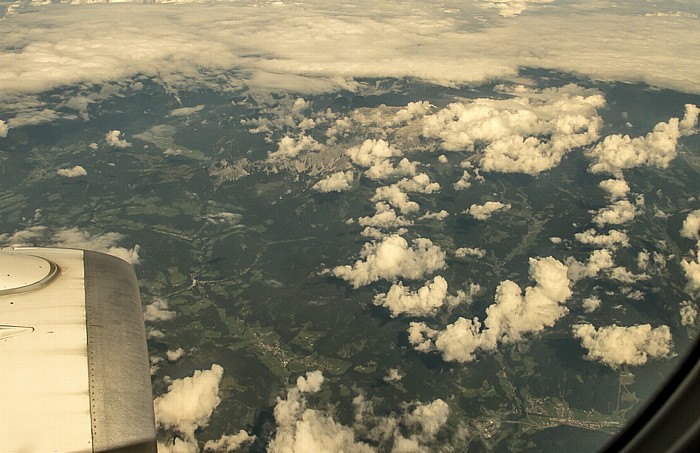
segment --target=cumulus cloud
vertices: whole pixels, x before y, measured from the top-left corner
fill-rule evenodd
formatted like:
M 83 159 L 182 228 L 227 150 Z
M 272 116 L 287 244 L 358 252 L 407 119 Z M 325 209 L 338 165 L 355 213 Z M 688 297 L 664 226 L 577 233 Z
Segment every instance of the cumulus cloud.
M 105 140 L 107 143 L 109 145 L 116 148 L 126 148 L 132 145 L 128 142 L 126 140 L 121 138 L 122 132 L 118 130 L 113 130 L 108 132 L 105 136 Z
M 437 271 L 445 266 L 445 253 L 428 239 L 424 238 L 414 239 L 412 248 L 403 237 L 394 234 L 385 237 L 379 242 L 366 243 L 360 254 L 361 259 L 356 261 L 354 265 L 347 265 L 335 267 L 332 271 L 333 275 L 347 281 L 357 288 L 381 279 L 394 280 L 399 277 L 411 279 L 418 279 L 424 275 Z
M 444 149 L 455 151 L 460 150 L 474 152 L 481 150 L 480 165 L 483 170 L 508 173 L 522 173 L 535 175 L 555 167 L 569 150 L 589 144 L 597 139 L 602 120 L 597 114 L 597 109 L 605 106 L 605 100 L 600 94 L 583 90 L 573 85 L 561 88 L 534 90 L 521 85 L 508 91 L 515 96 L 508 100 L 477 99 L 469 103 L 454 103 L 431 115 L 426 116 L 423 121 L 423 135 L 439 139 Z M 458 187 L 463 188 L 468 183 L 464 180 Z
M 351 451 L 361 453 L 367 453 L 375 451 L 368 445 L 355 440 L 355 436 L 352 429 L 337 422 L 330 416 L 320 411 L 307 408 L 305 393 L 314 393 L 319 391 L 323 381 L 323 377 L 320 371 L 307 373 L 306 377 L 300 377 L 297 381 L 297 385 L 288 391 L 285 399 L 278 398 L 274 411 L 274 415 L 277 426 L 275 435 L 268 447 L 268 452 L 291 453 L 304 453 L 310 451 L 322 453 L 333 453 L 341 451 Z
M 432 281 L 427 283 L 417 291 L 411 291 L 400 282 L 393 284 L 388 293 L 383 293 L 377 294 L 374 298 L 374 305 L 384 306 L 389 309 L 393 318 L 403 314 L 411 316 L 427 316 L 432 314 L 442 307 L 447 296 L 448 285 L 446 280 L 441 276 L 436 276 Z
M 530 277 L 536 282 L 535 286 L 527 287 L 523 296 L 522 289 L 514 282 L 509 280 L 503 281 L 496 290 L 495 303 L 486 309 L 486 317 L 482 324 L 477 317 L 472 320 L 461 317 L 441 331 L 430 328 L 424 323 L 411 323 L 408 330 L 410 342 L 416 350 L 423 352 L 434 350 L 440 351 L 445 361 L 471 362 L 478 350 L 494 350 L 499 342 L 510 343 L 519 341 L 527 334 L 539 332 L 552 325 L 569 311 L 563 304 L 572 294 L 566 266 L 552 257 L 530 259 Z
M 686 238 L 695 240 L 700 241 L 700 210 L 695 210 L 690 212 L 682 224 L 682 228 L 680 232 L 681 236 Z
M 174 380 L 168 387 L 168 392 L 154 399 L 154 406 L 156 425 L 176 432 L 183 436 L 182 443 L 196 446 L 195 431 L 200 428 L 207 426 L 214 409 L 220 404 L 221 400 L 218 395 L 220 382 L 224 371 L 220 365 L 213 364 L 210 370 L 196 370 L 192 376 Z M 178 443 L 174 440 L 173 447 Z
M 441 221 L 448 217 L 449 213 L 444 210 L 442 210 L 438 212 L 431 212 L 429 211 L 419 217 L 419 220 L 436 220 Z
M 277 151 L 268 154 L 268 159 L 272 160 L 297 157 L 302 151 L 316 151 L 322 149 L 323 145 L 316 141 L 313 137 L 307 135 L 303 135 L 296 139 L 294 137 L 288 136 L 283 137 L 278 143 L 278 147 Z
M 618 177 L 622 177 L 622 170 L 644 165 L 662 168 L 667 168 L 669 164 L 676 156 L 678 138 L 694 134 L 700 111 L 695 105 L 687 104 L 685 108 L 685 114 L 682 120 L 673 117 L 666 122 L 659 122 L 650 133 L 642 137 L 631 138 L 627 135 L 623 136 L 618 134 L 609 136 L 593 148 L 585 153 L 592 161 L 588 171 L 594 173 L 609 173 Z
M 605 191 L 608 195 L 611 201 L 614 201 L 625 197 L 630 190 L 629 186 L 625 180 L 619 179 L 607 179 L 599 183 L 599 187 Z
M 407 194 L 401 190 L 401 189 L 396 183 L 391 185 L 378 187 L 375 191 L 375 195 L 370 200 L 375 202 L 380 201 L 387 201 L 390 205 L 399 209 L 402 213 L 406 214 L 415 213 L 421 208 L 416 202 L 410 200 Z
M 6 121 L 2 120 L 0 120 L 0 138 L 4 138 L 7 137 L 9 131 L 9 127 Z
M 489 218 L 496 212 L 501 210 L 506 211 L 511 208 L 511 204 L 505 204 L 500 202 L 488 201 L 482 205 L 472 204 L 469 209 L 464 212 L 469 214 L 478 220 L 485 220 Z
M 395 228 L 412 225 L 412 221 L 396 214 L 395 210 L 390 207 L 386 202 L 379 202 L 375 204 L 375 215 L 371 217 L 362 217 L 358 218 L 358 223 L 363 226 L 368 227 L 388 229 L 391 228 Z
M 599 234 L 593 229 L 589 229 L 580 233 L 576 233 L 574 236 L 576 240 L 583 244 L 612 249 L 618 248 L 616 246 L 629 247 L 629 238 L 626 233 L 616 230 L 611 230 L 606 234 Z
M 448 404 L 441 399 L 436 399 L 430 403 L 424 404 L 419 404 L 406 418 L 406 423 L 418 425 L 421 427 L 423 437 L 430 439 L 434 439 L 440 429 L 444 426 L 448 419 L 450 411 Z
M 245 430 L 240 430 L 237 434 L 231 435 L 222 435 L 222 437 L 216 440 L 211 440 L 206 442 L 203 449 L 204 451 L 223 452 L 233 452 L 239 450 L 244 445 L 253 442 L 257 436 L 248 434 Z
M 649 324 L 645 324 L 626 327 L 614 325 L 597 328 L 590 324 L 578 324 L 573 327 L 574 336 L 580 340 L 583 347 L 588 350 L 586 359 L 599 361 L 615 369 L 623 365 L 641 365 L 646 363 L 649 358 L 659 358 L 668 357 L 672 352 L 672 337 L 668 326 L 662 326 L 654 328 Z
M 484 249 L 478 248 L 463 247 L 455 250 L 455 257 L 460 258 L 471 257 L 482 258 L 486 255 L 486 251 Z
M 688 327 L 694 326 L 697 318 L 698 311 L 697 304 L 690 301 L 683 301 L 680 306 L 681 325 Z
M 591 298 L 587 298 L 582 301 L 582 306 L 585 312 L 587 313 L 591 313 L 595 311 L 599 308 L 601 304 L 601 300 L 599 298 L 595 297 L 589 297 Z
M 610 205 L 597 211 L 593 219 L 593 222 L 600 227 L 610 224 L 617 225 L 628 223 L 635 218 L 637 212 L 635 206 L 627 200 L 619 200 L 614 202 Z
M 81 166 L 75 166 L 71 168 L 61 169 L 57 170 L 57 174 L 60 176 L 69 177 L 75 177 L 87 175 L 87 171 Z
M 182 348 L 178 348 L 174 350 L 167 350 L 166 352 L 166 356 L 168 360 L 168 361 L 175 362 L 181 358 L 183 356 L 184 356 L 185 352 Z
M 466 170 L 464 170 L 462 175 L 458 181 L 453 184 L 453 188 L 456 190 L 463 190 L 468 188 L 472 186 L 471 185 L 470 181 L 471 177 L 470 173 Z
M 167 309 L 169 308 L 167 300 L 155 297 L 151 303 L 145 306 L 144 313 L 144 321 L 149 322 L 165 321 L 173 319 L 175 316 L 175 312 Z
M 586 263 L 582 263 L 570 257 L 566 261 L 568 278 L 574 282 L 576 282 L 584 278 L 589 278 L 597 276 L 601 271 L 609 269 L 614 266 L 612 253 L 609 249 L 599 249 L 592 252 Z
M 700 260 L 697 255 L 691 259 L 685 259 L 681 261 L 681 266 L 685 274 L 688 281 L 688 290 L 693 291 L 700 290 Z
M 332 174 L 316 183 L 312 188 L 317 191 L 326 193 L 335 191 L 339 192 L 349 190 L 352 186 L 354 174 L 351 170 L 344 172 L 340 171 Z
M 396 167 L 392 164 L 391 160 L 387 159 L 380 160 L 372 164 L 369 169 L 364 172 L 365 176 L 374 180 L 382 180 L 395 177 L 410 176 L 416 175 L 419 163 L 410 161 L 406 158 L 402 158 Z
M 357 165 L 364 167 L 370 167 L 378 163 L 386 160 L 392 157 L 402 155 L 401 151 L 382 139 L 377 140 L 371 139 L 367 139 L 360 145 L 354 146 L 346 150 L 346 154 L 350 157 L 351 161 Z

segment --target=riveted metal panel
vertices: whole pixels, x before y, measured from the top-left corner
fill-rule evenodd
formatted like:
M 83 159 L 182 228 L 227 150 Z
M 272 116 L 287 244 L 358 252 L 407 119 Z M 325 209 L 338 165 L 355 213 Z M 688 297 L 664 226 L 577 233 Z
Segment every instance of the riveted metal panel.
M 86 251 L 84 255 L 85 271 L 86 320 L 88 343 L 88 359 L 93 448 L 95 452 L 113 451 L 156 452 L 155 429 L 148 355 L 142 309 L 136 277 L 131 265 L 116 257 L 94 252 Z

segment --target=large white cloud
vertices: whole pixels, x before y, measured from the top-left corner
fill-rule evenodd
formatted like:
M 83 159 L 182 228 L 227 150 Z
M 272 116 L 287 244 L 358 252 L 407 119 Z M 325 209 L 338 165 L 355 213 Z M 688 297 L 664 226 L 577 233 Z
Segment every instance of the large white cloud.
M 496 290 L 495 303 L 486 309 L 486 317 L 482 323 L 477 317 L 472 320 L 461 317 L 441 331 L 435 330 L 423 323 L 411 322 L 409 329 L 409 340 L 416 350 L 423 352 L 434 350 L 440 351 L 445 361 L 471 362 L 478 350 L 494 350 L 499 342 L 508 343 L 519 341 L 527 334 L 539 332 L 552 325 L 569 311 L 563 304 L 572 294 L 566 266 L 552 257 L 530 259 L 530 277 L 536 282 L 536 286 L 526 287 L 524 295 L 521 289 L 515 282 L 508 280 L 502 282 Z
M 213 364 L 210 370 L 196 370 L 192 376 L 174 380 L 168 387 L 168 392 L 154 399 L 155 416 L 157 425 L 176 432 L 182 435 L 185 444 L 192 444 L 196 446 L 195 431 L 208 425 L 209 420 L 214 410 L 221 402 L 219 395 L 219 386 L 224 370 L 220 365 Z
M 392 280 L 401 277 L 412 279 L 418 279 L 424 275 L 437 271 L 445 266 L 445 253 L 428 239 L 424 238 L 414 239 L 412 248 L 403 237 L 394 234 L 385 237 L 379 242 L 366 243 L 360 254 L 361 259 L 356 261 L 354 265 L 347 265 L 335 267 L 332 271 L 333 275 L 342 278 L 350 283 L 356 288 L 381 279 Z
M 649 358 L 660 358 L 669 356 L 672 352 L 672 337 L 668 326 L 662 326 L 654 328 L 649 324 L 645 324 L 625 327 L 614 325 L 597 328 L 590 324 L 579 324 L 574 327 L 574 335 L 581 340 L 582 346 L 588 350 L 586 358 L 599 361 L 613 368 L 617 368 L 623 365 L 641 365 L 646 363 Z
M 622 170 L 644 165 L 667 168 L 671 160 L 676 157 L 677 142 L 680 137 L 694 134 L 700 111 L 695 105 L 686 104 L 684 119 L 672 118 L 665 122 L 660 122 L 646 136 L 633 138 L 617 134 L 609 136 L 585 154 L 593 161 L 588 170 L 594 173 L 608 173 L 618 176 L 622 176 Z
M 502 88 L 517 97 L 505 100 L 479 99 L 469 103 L 454 103 L 423 119 L 423 135 L 438 138 L 445 149 L 456 151 L 461 150 L 481 153 L 480 164 L 482 169 L 495 172 L 538 174 L 559 164 L 565 153 L 574 148 L 590 144 L 597 138 L 602 121 L 596 110 L 605 105 L 605 99 L 599 94 L 583 90 L 572 85 L 558 89 L 532 90 L 519 86 L 514 89 Z M 464 180 L 456 188 L 464 188 L 468 185 Z

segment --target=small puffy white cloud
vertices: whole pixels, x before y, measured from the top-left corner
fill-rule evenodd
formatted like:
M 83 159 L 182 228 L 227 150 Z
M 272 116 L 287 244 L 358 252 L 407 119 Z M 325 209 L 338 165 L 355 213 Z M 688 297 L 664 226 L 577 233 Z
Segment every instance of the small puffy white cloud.
M 506 211 L 511 208 L 511 204 L 505 204 L 500 202 L 488 201 L 482 205 L 472 204 L 469 209 L 464 212 L 469 214 L 478 220 L 485 220 L 489 218 L 496 212 L 501 210 Z
M 441 154 L 438 158 L 438 160 L 439 162 L 444 164 L 449 163 L 449 159 L 443 154 Z
M 434 213 L 429 211 L 419 217 L 419 220 L 436 220 L 441 221 L 448 217 L 449 213 L 444 210 L 440 210 L 442 211 L 436 212 Z
M 4 138 L 7 137 L 9 131 L 9 127 L 6 121 L 2 120 L 0 120 L 0 138 Z
M 296 386 L 299 391 L 303 393 L 315 393 L 319 391 L 324 381 L 323 373 L 319 370 L 315 370 L 317 371 L 307 372 L 305 377 L 303 376 L 298 377 L 296 382 Z
M 486 253 L 485 249 L 477 248 L 463 247 L 455 250 L 455 257 L 458 258 L 472 257 L 481 258 L 485 257 Z
M 350 170 L 345 172 L 340 171 L 332 174 L 316 183 L 312 188 L 317 191 L 327 193 L 337 191 L 337 192 L 349 190 L 352 186 L 354 176 L 353 171 Z
M 536 282 L 535 286 L 527 287 L 524 296 L 521 289 L 516 283 L 509 280 L 503 281 L 496 290 L 495 303 L 486 309 L 486 317 L 482 324 L 477 317 L 472 320 L 461 317 L 441 331 L 434 330 L 423 323 L 411 323 L 409 327 L 409 341 L 417 351 L 426 352 L 433 350 L 440 351 L 444 360 L 449 361 L 468 362 L 474 360 L 477 350 L 494 350 L 499 342 L 508 343 L 519 341 L 527 334 L 539 332 L 554 325 L 569 310 L 562 305 L 572 294 L 566 266 L 552 257 L 530 259 L 530 277 Z
M 288 136 L 283 137 L 278 143 L 278 147 L 277 151 L 268 154 L 268 159 L 272 160 L 297 157 L 302 151 L 316 151 L 322 149 L 322 145 L 311 136 L 303 135 L 298 138 L 298 139 Z
M 178 360 L 183 356 L 184 356 L 185 352 L 182 348 L 178 348 L 174 350 L 167 350 L 166 352 L 166 356 L 169 362 L 175 362 Z
M 450 411 L 449 405 L 441 399 L 436 399 L 430 403 L 424 404 L 420 404 L 409 414 L 405 417 L 405 421 L 409 424 L 419 425 L 421 428 L 423 440 L 434 439 L 437 434 L 446 423 L 448 419 Z
M 207 426 L 214 409 L 220 404 L 221 400 L 219 396 L 219 386 L 224 370 L 220 365 L 213 364 L 210 370 L 196 370 L 192 376 L 174 380 L 168 387 L 168 392 L 154 399 L 154 405 L 156 424 L 166 429 L 173 430 L 182 435 L 186 443 L 191 443 L 197 429 Z
M 390 368 L 387 372 L 387 373 L 383 380 L 386 382 L 397 382 L 401 380 L 404 376 L 399 369 L 395 368 Z
M 562 239 L 561 237 L 553 236 L 551 237 L 549 237 L 550 242 L 554 244 L 561 244 L 563 240 Z
M 635 274 L 630 271 L 623 266 L 613 267 L 610 273 L 610 277 L 615 280 L 625 283 L 634 283 L 641 280 L 647 280 L 651 277 L 645 273 L 639 274 Z
M 147 305 L 144 310 L 143 317 L 144 321 L 148 322 L 167 321 L 172 320 L 175 316 L 175 312 L 171 310 L 168 310 L 168 301 L 165 300 L 158 297 L 155 297 L 151 303 Z
M 423 173 L 420 173 L 409 179 L 407 178 L 403 178 L 395 184 L 402 190 L 408 192 L 414 192 L 426 194 L 430 194 L 440 190 L 440 186 L 439 183 L 431 182 L 429 176 Z
M 583 244 L 607 248 L 614 249 L 618 246 L 627 247 L 629 246 L 629 238 L 626 233 L 616 230 L 611 230 L 606 234 L 599 234 L 593 229 L 589 229 L 581 233 L 576 233 L 574 236 L 576 240 Z
M 116 148 L 126 148 L 132 145 L 128 142 L 126 140 L 121 138 L 122 132 L 118 130 L 113 130 L 108 132 L 105 136 L 105 140 L 107 143 L 109 145 Z
M 627 200 L 618 200 L 608 206 L 597 211 L 592 221 L 600 227 L 610 224 L 617 225 L 628 223 L 633 220 L 637 212 L 635 206 Z
M 466 170 L 464 170 L 462 175 L 458 181 L 453 184 L 453 188 L 456 190 L 463 190 L 468 188 L 472 186 L 471 185 L 470 181 L 471 177 L 470 173 Z
M 57 174 L 60 176 L 69 177 L 73 177 L 84 176 L 88 174 L 84 167 L 80 166 L 75 166 L 71 168 L 61 169 L 57 170 Z
M 248 434 L 245 430 L 240 430 L 237 434 L 231 435 L 222 435 L 222 437 L 216 440 L 210 440 L 205 443 L 203 449 L 206 453 L 208 451 L 217 452 L 233 452 L 239 450 L 244 445 L 253 442 L 257 436 Z
M 644 137 L 631 138 L 627 135 L 623 136 L 618 134 L 609 136 L 584 154 L 593 161 L 588 170 L 593 173 L 609 173 L 618 177 L 622 177 L 622 170 L 645 165 L 661 168 L 667 168 L 669 163 L 676 157 L 678 138 L 694 134 L 700 111 L 695 105 L 687 104 L 685 108 L 685 114 L 682 120 L 673 117 L 666 122 L 660 122 Z
M 535 5 L 550 3 L 555 0 L 480 0 L 486 3 L 490 8 L 495 8 L 500 16 L 508 18 L 514 17 L 531 8 Z
M 681 266 L 685 274 L 688 281 L 688 289 L 691 291 L 695 291 L 700 290 L 700 260 L 697 255 L 692 259 L 685 259 L 680 262 Z
M 582 301 L 582 306 L 585 312 L 587 313 L 591 313 L 595 311 L 600 307 L 601 303 L 602 303 L 600 299 L 596 297 L 589 297 L 591 298 L 587 298 Z
M 376 214 L 371 217 L 362 217 L 358 218 L 358 223 L 363 226 L 368 227 L 389 229 L 387 228 L 395 228 L 412 225 L 412 221 L 396 214 L 395 210 L 390 207 L 386 202 L 379 202 L 375 204 Z
M 607 179 L 599 183 L 599 187 L 605 191 L 608 195 L 611 201 L 614 201 L 625 197 L 630 190 L 629 186 L 625 180 L 621 179 Z
M 370 167 L 375 164 L 395 156 L 401 156 L 402 152 L 384 140 L 367 139 L 361 145 L 350 147 L 345 153 L 350 157 L 351 161 L 357 165 L 364 167 Z
M 393 184 L 392 185 L 379 187 L 375 190 L 375 194 L 371 199 L 372 202 L 385 201 L 397 208 L 404 214 L 408 214 L 416 212 L 421 208 L 416 202 L 409 200 L 408 195 L 400 189 L 399 185 Z
M 700 210 L 691 211 L 683 222 L 681 231 L 680 232 L 681 236 L 686 238 L 700 241 Z
M 411 316 L 427 316 L 436 312 L 444 303 L 447 296 L 448 285 L 446 280 L 441 276 L 436 276 L 432 281 L 427 283 L 417 291 L 411 291 L 400 282 L 394 284 L 386 294 L 382 293 L 378 294 L 374 297 L 374 304 L 388 308 L 391 313 L 391 317 L 395 317 L 403 314 Z
M 637 325 L 627 327 L 614 325 L 597 328 L 590 324 L 580 324 L 573 327 L 574 336 L 580 340 L 583 347 L 588 350 L 586 359 L 599 361 L 615 369 L 623 365 L 641 365 L 646 363 L 649 358 L 661 358 L 669 356 L 672 352 L 672 337 L 668 326 L 662 326 L 655 328 L 648 324 Z
M 688 327 L 694 326 L 696 321 L 698 312 L 698 308 L 696 304 L 690 301 L 683 301 L 680 306 L 681 325 Z
M 437 271 L 445 266 L 445 253 L 428 239 L 424 238 L 415 239 L 411 248 L 404 237 L 394 234 L 385 237 L 379 242 L 366 243 L 360 254 L 361 259 L 356 261 L 354 265 L 337 266 L 332 270 L 332 274 L 349 282 L 356 288 L 381 279 L 392 280 L 401 277 L 412 279 L 418 279 L 424 275 Z
M 395 167 L 389 159 L 385 159 L 374 162 L 364 174 L 369 178 L 375 180 L 381 180 L 395 177 L 410 176 L 416 175 L 419 162 L 411 162 L 406 158 L 402 158 Z
M 607 249 L 599 249 L 592 252 L 586 263 L 582 263 L 572 258 L 566 259 L 566 264 L 568 268 L 568 278 L 574 282 L 576 282 L 584 278 L 589 278 L 597 276 L 602 270 L 606 270 L 612 268 L 614 265 L 612 253 Z

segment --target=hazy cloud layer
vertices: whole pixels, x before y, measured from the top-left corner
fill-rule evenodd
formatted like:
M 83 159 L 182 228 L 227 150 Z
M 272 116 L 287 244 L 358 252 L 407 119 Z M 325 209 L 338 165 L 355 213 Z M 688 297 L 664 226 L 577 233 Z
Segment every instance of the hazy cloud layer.
M 17 101 L 17 95 L 40 92 L 63 86 L 121 81 L 139 74 L 158 78 L 174 87 L 188 80 L 206 81 L 205 75 L 235 69 L 236 73 L 223 77 L 231 87 L 248 86 L 255 90 L 314 92 L 357 88 L 357 78 L 388 77 L 414 77 L 445 85 L 472 83 L 514 76 L 520 67 L 540 67 L 578 73 L 597 79 L 647 82 L 654 85 L 697 93 L 700 85 L 699 51 L 700 33 L 693 15 L 656 15 L 653 6 L 639 1 L 636 8 L 613 8 L 601 3 L 564 4 L 550 3 L 545 10 L 537 8 L 515 17 L 530 1 L 458 2 L 441 8 L 422 2 L 385 2 L 357 7 L 336 3 L 332 9 L 322 1 L 309 0 L 295 4 L 247 2 L 173 5 L 111 4 L 77 6 L 55 5 L 5 17 L 0 35 L 5 50 L 0 53 L 0 98 Z M 524 152 L 532 151 L 533 143 L 510 141 Z M 571 20 L 571 11 L 576 11 L 576 20 Z

